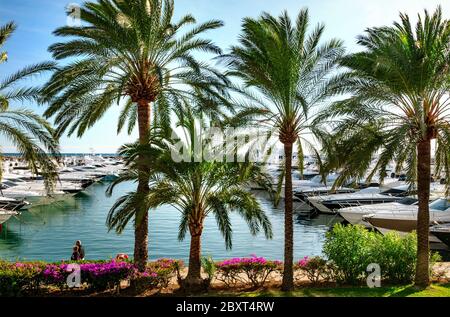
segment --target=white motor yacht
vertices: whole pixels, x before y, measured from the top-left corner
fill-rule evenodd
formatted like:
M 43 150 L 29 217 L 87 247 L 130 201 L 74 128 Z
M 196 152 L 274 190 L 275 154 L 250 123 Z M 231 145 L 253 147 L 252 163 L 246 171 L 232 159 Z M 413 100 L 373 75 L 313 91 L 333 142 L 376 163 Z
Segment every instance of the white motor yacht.
M 395 231 L 407 233 L 417 229 L 417 223 L 418 205 L 410 205 L 409 208 L 400 211 L 390 210 L 380 211 L 370 215 L 363 216 L 363 220 L 369 223 L 378 230 L 383 233 L 391 231 Z M 450 198 L 441 198 L 430 203 L 430 225 L 450 222 Z M 434 238 L 429 241 L 438 242 L 438 238 Z
M 369 205 L 364 205 L 349 207 L 342 208 L 338 210 L 338 213 L 349 223 L 354 225 L 358 224 L 366 226 L 371 228 L 371 225 L 363 220 L 363 217 L 370 214 L 374 214 L 381 211 L 390 211 L 394 210 L 396 211 L 407 210 L 411 210 L 410 206 L 417 205 L 417 199 L 410 197 L 405 197 L 397 201 L 389 203 L 384 203 Z
M 307 197 L 308 202 L 321 213 L 327 213 L 331 214 L 336 212 L 336 210 L 347 207 L 395 202 L 401 200 L 408 192 L 408 185 L 403 185 L 398 187 L 383 189 L 379 187 L 369 187 L 353 193 L 342 193 L 327 195 L 319 195 Z

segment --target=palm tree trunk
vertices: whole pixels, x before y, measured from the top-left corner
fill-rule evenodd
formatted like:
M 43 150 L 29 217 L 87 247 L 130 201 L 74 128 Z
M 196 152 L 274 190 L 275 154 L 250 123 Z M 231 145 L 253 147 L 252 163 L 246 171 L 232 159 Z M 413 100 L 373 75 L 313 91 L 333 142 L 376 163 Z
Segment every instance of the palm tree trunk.
M 293 208 L 292 185 L 292 174 L 291 176 L 292 168 L 292 143 L 284 143 L 285 167 L 285 227 L 284 229 L 285 233 L 284 256 L 284 265 L 282 285 L 282 291 L 288 291 L 292 290 L 294 285 L 293 280 Z
M 141 215 L 139 217 L 135 217 L 135 236 L 134 257 L 134 261 L 140 271 L 144 271 L 148 258 L 148 210 L 137 210 L 135 211 Z M 138 103 L 138 117 L 139 139 L 140 144 L 145 144 L 148 140 L 148 136 L 150 125 L 150 103 L 144 100 L 139 102 Z M 144 155 L 139 156 L 140 165 L 140 169 L 138 177 L 138 184 L 137 191 L 140 195 L 144 196 L 148 194 L 149 190 L 148 182 L 149 180 L 148 174 L 145 167 L 147 159 Z
M 415 285 L 419 287 L 426 287 L 430 284 L 429 273 L 429 226 L 430 222 L 429 209 L 430 187 L 431 171 L 430 173 L 431 157 L 431 148 L 429 139 L 418 142 L 417 146 L 418 164 L 417 163 L 418 186 L 418 197 L 419 201 L 417 221 L 417 259 L 416 268 Z
M 190 248 L 189 261 L 187 280 L 194 281 L 200 281 L 201 279 L 201 259 L 200 261 L 201 255 L 201 234 L 196 234 L 191 236 Z
M 202 230 L 203 226 L 201 224 L 190 226 L 191 241 L 190 242 L 190 251 L 189 258 L 188 273 L 185 280 L 183 284 L 183 288 L 191 292 L 195 292 L 201 290 L 203 282 L 201 276 L 201 238 Z

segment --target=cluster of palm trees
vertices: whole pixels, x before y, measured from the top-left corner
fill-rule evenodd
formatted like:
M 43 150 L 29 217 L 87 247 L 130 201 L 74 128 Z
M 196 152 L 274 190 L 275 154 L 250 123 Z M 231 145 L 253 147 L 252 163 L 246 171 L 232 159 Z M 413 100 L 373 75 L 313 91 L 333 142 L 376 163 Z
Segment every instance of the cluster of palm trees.
M 221 27 L 223 23 L 215 19 L 199 25 L 190 14 L 173 22 L 174 0 L 100 0 L 83 4 L 80 11 L 81 26 L 67 26 L 56 29 L 54 35 L 68 39 L 49 47 L 56 62 L 34 65 L 0 82 L 0 131 L 16 144 L 35 171 L 39 168 L 49 175 L 53 175 L 55 167 L 47 155 L 58 151 L 56 139 L 63 134 L 82 136 L 114 105 L 122 107 L 116 131 L 126 128 L 130 134 L 137 124 L 139 135 L 137 142 L 123 146 L 120 151 L 129 169 L 108 190 L 109 194 L 120 181 L 136 181 L 137 189 L 116 201 L 107 218 L 108 227 L 119 232 L 133 219 L 135 234 L 134 262 L 143 271 L 148 258 L 148 211 L 164 204 L 170 204 L 180 211 L 179 239 L 183 239 L 188 231 L 191 237 L 189 272 L 185 282 L 187 289 L 202 285 L 200 270 L 201 238 L 205 216 L 214 216 L 228 248 L 233 243 L 229 212 L 236 211 L 246 220 L 252 233 L 263 231 L 269 239 L 272 235 L 270 223 L 254 196 L 244 188 L 251 181 L 271 189 L 270 180 L 258 164 L 247 162 L 224 163 L 192 159 L 197 155 L 194 143 L 207 144 L 195 122 L 199 119 L 203 127 L 247 127 L 256 125 L 270 129 L 284 146 L 285 220 L 285 252 L 282 290 L 292 290 L 293 284 L 292 153 L 297 151 L 301 171 L 304 150 L 311 152 L 320 160 L 322 171 L 338 170 L 342 173 L 335 185 L 365 176 L 372 160 L 378 158 L 369 178 L 377 173 L 384 178 L 387 163 L 395 161 L 398 169 L 406 169 L 409 181 L 419 192 L 417 286 L 429 285 L 429 246 L 428 242 L 431 140 L 436 142 L 436 174 L 444 174 L 448 182 L 450 174 L 450 95 L 450 22 L 442 17 L 441 9 L 420 16 L 414 30 L 407 14 L 392 26 L 369 28 L 357 41 L 365 50 L 347 55 L 340 40 L 322 41 L 323 24 L 310 29 L 308 10 L 302 10 L 293 22 L 285 11 L 277 18 L 265 12 L 257 18 L 244 18 L 238 44 L 225 53 L 210 40 L 202 37 L 205 32 Z M 28 111 L 10 111 L 7 102 L 14 100 L 34 99 L 47 105 L 44 117 L 54 119 L 55 130 L 44 120 Z M 43 87 L 7 89 L 15 80 L 49 70 L 53 74 Z M 191 162 L 173 162 L 171 156 L 175 144 L 171 135 L 174 124 L 185 129 L 183 148 Z M 195 52 L 211 53 L 223 67 L 198 59 Z M 11 23 L 0 29 L 0 46 L 15 28 Z M 1 62 L 7 58 L 3 52 Z

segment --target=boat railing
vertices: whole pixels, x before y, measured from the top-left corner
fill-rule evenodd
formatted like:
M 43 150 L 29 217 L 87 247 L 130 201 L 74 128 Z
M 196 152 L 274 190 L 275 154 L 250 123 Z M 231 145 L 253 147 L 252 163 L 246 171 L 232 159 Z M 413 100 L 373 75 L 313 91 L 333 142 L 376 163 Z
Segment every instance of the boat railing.
M 1 208 L 1 209 L 9 211 L 13 211 L 18 213 L 19 208 L 21 207 L 20 204 L 19 204 L 15 202 L 6 202 Z M 18 200 L 18 202 L 22 202 L 24 200 Z
M 352 199 L 351 202 L 345 201 L 335 203 L 340 207 L 334 209 L 335 212 L 339 210 L 339 209 L 351 207 L 356 208 L 366 205 L 380 204 L 392 202 L 392 200 L 388 199 L 387 201 L 373 198 L 369 198 L 371 199 L 362 199 L 360 200 L 356 199 Z

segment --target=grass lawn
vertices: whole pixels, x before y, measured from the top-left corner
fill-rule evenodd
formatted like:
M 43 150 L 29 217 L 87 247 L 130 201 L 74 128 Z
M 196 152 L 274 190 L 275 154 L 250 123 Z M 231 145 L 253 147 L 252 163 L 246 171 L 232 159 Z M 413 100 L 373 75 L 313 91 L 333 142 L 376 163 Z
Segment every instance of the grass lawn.
M 417 290 L 412 286 L 393 286 L 376 288 L 360 287 L 314 288 L 299 288 L 292 292 L 286 293 L 276 289 L 270 290 L 262 290 L 250 292 L 234 293 L 222 293 L 221 296 L 228 296 L 261 297 L 450 297 L 450 284 L 435 284 L 424 290 Z M 215 296 L 213 293 L 209 295 Z

